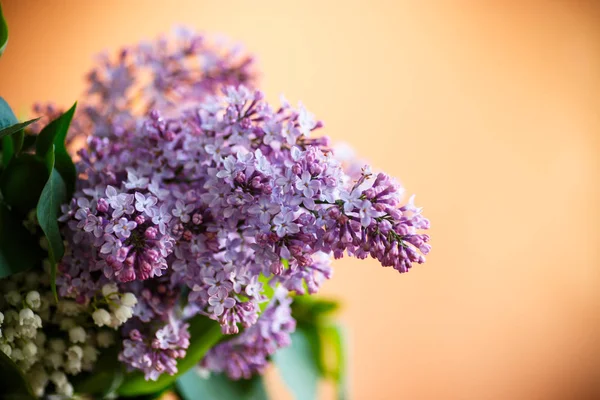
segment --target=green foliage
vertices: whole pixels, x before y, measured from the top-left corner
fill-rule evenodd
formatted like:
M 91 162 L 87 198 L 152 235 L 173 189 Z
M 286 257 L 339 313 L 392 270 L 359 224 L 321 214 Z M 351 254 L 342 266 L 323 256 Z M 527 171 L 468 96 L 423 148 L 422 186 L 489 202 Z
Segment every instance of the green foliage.
M 337 387 L 338 399 L 342 400 L 347 398 L 345 344 L 343 331 L 339 326 L 332 323 L 331 314 L 339 309 L 339 305 L 336 301 L 314 298 L 310 296 L 296 296 L 292 305 L 292 314 L 297 321 L 297 329 L 292 336 L 292 345 L 275 353 L 273 359 L 283 379 L 297 400 L 312 399 L 317 397 L 317 384 L 320 379 L 330 379 L 334 381 Z
M 35 118 L 24 122 L 16 123 L 13 124 L 0 129 L 0 138 L 4 137 L 5 136 L 14 134 L 21 131 L 28 126 L 33 123 L 40 119 L 39 118 Z
M 38 157 L 45 158 L 49 152 L 53 152 L 55 160 L 54 168 L 60 173 L 66 185 L 68 197 L 72 196 L 74 190 L 76 178 L 76 170 L 72 160 L 67 151 L 65 143 L 68 130 L 76 108 L 76 102 L 72 107 L 59 117 L 47 125 L 40 133 L 36 141 L 36 154 Z
M 3 16 L 1 4 L 0 5 L 0 56 L 2 55 L 6 47 L 8 40 L 8 27 L 6 21 Z
M 114 346 L 107 349 L 103 350 L 95 365 L 94 371 L 73 377 L 74 389 L 76 393 L 98 396 L 94 398 L 110 398 L 115 395 L 116 391 L 123 381 L 124 377 L 123 367 L 117 357 L 120 350 L 120 346 Z
M 38 244 L 38 239 L 23 228 L 23 221 L 31 210 L 35 208 L 38 221 L 48 241 L 48 253 L 51 264 L 51 282 L 53 291 L 56 297 L 55 279 L 56 275 L 56 264 L 64 255 L 64 247 L 57 220 L 61 205 L 68 201 L 74 188 L 76 176 L 75 167 L 65 147 L 65 138 L 75 110 L 74 106 L 43 129 L 33 143 L 30 135 L 24 136 L 23 128 L 36 120 L 19 123 L 5 100 L 0 97 L 0 136 L 2 136 L 2 163 L 4 167 L 0 176 L 0 239 L 0 278 L 41 264 L 41 250 Z M 36 154 L 22 152 L 35 145 Z
M 269 299 L 265 301 L 259 305 L 260 311 L 262 314 L 269 304 L 274 294 L 275 289 L 271 286 L 269 282 L 270 282 L 271 278 L 268 278 L 261 273 L 259 276 L 259 282 L 262 283 L 263 287 L 263 294 Z
M 13 125 L 18 123 L 18 121 L 12 110 L 6 101 L 0 96 L 0 129 L 2 130 Z
M 282 378 L 297 400 L 309 400 L 317 398 L 317 387 L 319 379 L 322 375 L 317 362 L 320 356 L 315 350 L 315 344 L 318 343 L 318 339 L 311 330 L 300 327 L 291 335 L 292 344 L 289 347 L 281 349 L 274 354 L 273 359 L 277 367 Z
M 331 379 L 336 383 L 337 389 L 337 399 L 344 400 L 348 398 L 348 384 L 346 376 L 346 351 L 345 334 L 343 328 L 336 324 L 322 326 L 319 331 L 321 344 L 322 342 L 321 362 L 323 366 L 326 377 Z
M 0 350 L 0 376 L 2 377 L 0 380 L 0 398 L 7 400 L 32 400 L 36 399 L 31 389 L 22 372 L 12 360 L 2 352 Z
M 0 178 L 0 190 L 3 197 L 4 203 L 10 207 L 12 211 L 23 217 L 32 209 L 36 207 L 39 198 L 49 176 L 49 174 L 44 161 L 33 155 L 29 154 L 22 154 L 18 157 L 12 157 L 5 170 Z M 7 149 L 4 146 L 3 150 Z
M 37 205 L 37 219 L 48 241 L 48 250 L 51 267 L 51 281 L 52 292 L 57 300 L 57 296 L 55 283 L 56 275 L 56 262 L 61 259 L 64 253 L 64 246 L 62 238 L 60 234 L 58 223 L 58 214 L 60 210 L 60 205 L 67 200 L 65 184 L 61 176 L 57 171 L 53 169 L 47 182 L 43 189 Z
M 209 319 L 204 316 L 196 316 L 190 320 L 190 324 L 189 331 L 191 336 L 190 341 L 190 345 L 186 352 L 186 356 L 177 362 L 178 373 L 172 376 L 165 374 L 161 375 L 156 381 L 146 381 L 143 374 L 140 372 L 126 374 L 123 384 L 119 388 L 117 393 L 121 396 L 127 397 L 150 394 L 161 391 L 172 385 L 178 378 L 184 374 L 194 366 L 199 363 L 209 349 L 216 344 L 222 335 L 220 327 L 216 322 Z
M 43 256 L 43 251 L 37 244 L 36 238 L 27 231 L 22 224 L 21 219 L 16 218 L 14 214 L 10 212 L 6 206 L 0 204 L 0 279 L 16 273 L 24 271 L 31 268 L 40 263 Z
M 196 371 L 193 369 L 182 375 L 177 381 L 176 386 L 183 400 L 195 400 L 199 399 L 206 400 L 267 400 L 268 398 L 264 382 L 262 376 L 255 376 L 250 380 L 241 379 L 236 381 L 230 380 L 225 374 L 212 374 L 205 379 L 198 375 Z

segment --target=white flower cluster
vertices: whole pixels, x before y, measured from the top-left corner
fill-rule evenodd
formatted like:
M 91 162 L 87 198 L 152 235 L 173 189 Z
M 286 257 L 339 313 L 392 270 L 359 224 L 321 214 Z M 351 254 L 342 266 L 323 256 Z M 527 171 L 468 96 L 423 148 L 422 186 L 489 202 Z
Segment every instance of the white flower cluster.
M 68 378 L 84 371 L 91 371 L 99 354 L 98 348 L 105 348 L 114 344 L 114 331 L 97 329 L 90 321 L 90 305 L 83 305 L 71 300 L 60 299 L 57 305 L 47 282 L 40 282 L 40 275 L 33 272 L 24 274 L 18 274 L 0 281 L 0 293 L 5 293 L 0 298 L 0 349 L 16 363 L 26 374 L 36 396 L 43 397 L 48 383 L 53 382 L 56 394 L 67 398 L 73 395 L 74 389 Z M 123 296 L 118 297 L 123 304 Z M 52 333 L 47 336 L 44 330 Z M 51 325 L 57 329 L 48 329 Z
M 122 294 L 118 292 L 117 284 L 111 283 L 109 284 L 105 284 L 102 288 L 102 294 L 104 298 L 100 303 L 105 303 L 108 307 L 108 309 L 98 307 L 92 314 L 93 322 L 99 327 L 107 326 L 116 329 L 128 320 L 133 316 L 133 308 L 137 303 L 137 297 L 132 293 L 126 293 Z

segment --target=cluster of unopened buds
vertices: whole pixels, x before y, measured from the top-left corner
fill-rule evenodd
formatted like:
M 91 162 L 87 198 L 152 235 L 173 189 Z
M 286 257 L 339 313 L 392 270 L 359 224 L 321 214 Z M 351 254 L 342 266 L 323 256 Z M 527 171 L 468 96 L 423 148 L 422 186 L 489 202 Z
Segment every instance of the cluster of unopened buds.
M 97 317 L 91 306 L 66 299 L 55 300 L 45 273 L 27 272 L 0 281 L 1 293 L 5 293 L 0 299 L 0 350 L 15 362 L 26 374 L 35 394 L 41 397 L 45 392 L 47 385 L 51 382 L 55 388 L 56 394 L 68 397 L 73 396 L 73 388 L 69 377 L 88 371 L 92 371 L 101 349 L 115 345 L 115 329 L 132 317 L 132 308 L 137 301 L 131 293 L 120 294 L 114 291 L 114 285 L 107 285 L 105 292 L 107 297 L 113 302 L 113 316 L 109 315 L 110 330 L 99 328 L 104 324 L 98 324 Z

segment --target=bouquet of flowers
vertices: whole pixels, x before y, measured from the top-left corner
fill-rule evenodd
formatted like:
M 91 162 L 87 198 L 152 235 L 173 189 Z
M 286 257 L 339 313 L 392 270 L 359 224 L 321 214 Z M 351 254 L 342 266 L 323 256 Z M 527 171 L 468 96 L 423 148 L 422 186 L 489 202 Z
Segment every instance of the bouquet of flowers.
M 402 203 L 402 189 L 391 177 L 335 153 L 326 137 L 315 135 L 322 125 L 303 105 L 269 104 L 257 88 L 254 61 L 241 50 L 180 29 L 175 36 L 122 49 L 116 56 L 102 56 L 87 77 L 88 89 L 77 105 L 64 112 L 51 105 L 35 105 L 39 119 L 19 123 L 5 101 L 0 102 L 2 156 L 0 174 L 0 392 L 19 398 L 108 398 L 153 395 L 172 388 L 184 399 L 267 398 L 260 374 L 273 361 L 298 399 L 314 399 L 316 378 L 329 376 L 340 383 L 339 398 L 344 396 L 340 329 L 326 318 L 337 303 L 311 297 L 332 274 L 331 259 L 346 255 L 363 259 L 369 256 L 401 273 L 409 271 L 413 263 L 423 263 L 429 250 L 428 223 L 411 199 Z M 332 362 L 322 356 L 327 350 L 337 354 Z M 77 149 L 75 163 L 69 153 Z

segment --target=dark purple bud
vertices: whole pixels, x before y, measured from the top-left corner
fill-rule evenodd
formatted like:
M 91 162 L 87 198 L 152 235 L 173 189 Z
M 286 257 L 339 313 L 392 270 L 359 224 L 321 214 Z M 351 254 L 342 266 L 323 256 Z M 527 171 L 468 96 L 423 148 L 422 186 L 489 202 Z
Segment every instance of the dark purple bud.
M 109 207 L 109 205 L 106 199 L 102 198 L 100 198 L 97 203 L 97 210 L 100 212 L 105 213 L 108 211 Z
M 134 329 L 129 332 L 129 336 L 131 340 L 136 341 L 140 341 L 142 340 L 142 336 L 139 330 L 138 329 Z
M 203 217 L 202 215 L 198 213 L 194 213 L 192 217 L 192 221 L 194 225 L 200 225 L 203 221 Z
M 158 230 L 154 227 L 148 227 L 145 232 L 144 235 L 147 239 L 152 239 L 150 240 L 156 239 L 156 238 L 158 235 Z

